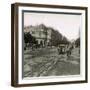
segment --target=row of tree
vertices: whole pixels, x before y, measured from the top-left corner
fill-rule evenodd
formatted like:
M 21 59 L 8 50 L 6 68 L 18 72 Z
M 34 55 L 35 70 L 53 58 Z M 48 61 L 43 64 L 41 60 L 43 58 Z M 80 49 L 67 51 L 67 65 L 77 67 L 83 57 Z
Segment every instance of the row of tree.
M 52 30 L 51 39 L 51 44 L 55 46 L 56 46 L 60 44 L 69 44 L 70 43 L 67 38 L 60 33 L 56 30 Z

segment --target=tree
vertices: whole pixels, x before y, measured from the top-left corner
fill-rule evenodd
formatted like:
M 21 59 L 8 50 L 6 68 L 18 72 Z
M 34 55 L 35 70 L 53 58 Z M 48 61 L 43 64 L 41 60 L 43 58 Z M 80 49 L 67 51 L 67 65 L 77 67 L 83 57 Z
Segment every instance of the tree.
M 56 46 L 58 46 L 60 44 L 68 44 L 69 42 L 65 36 L 64 36 L 56 30 L 52 29 L 51 40 L 51 45 Z
M 80 46 L 80 37 L 77 39 L 76 39 L 75 43 L 77 47 Z
M 36 43 L 36 38 L 34 37 L 28 32 L 29 33 L 24 33 L 24 41 L 27 46 L 27 43 L 32 44 L 36 44 L 37 42 Z

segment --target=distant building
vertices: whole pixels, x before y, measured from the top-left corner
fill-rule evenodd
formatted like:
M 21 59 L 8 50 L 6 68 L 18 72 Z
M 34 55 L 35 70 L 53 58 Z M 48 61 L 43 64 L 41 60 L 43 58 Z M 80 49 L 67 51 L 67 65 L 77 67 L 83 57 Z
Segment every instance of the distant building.
M 52 32 L 51 28 L 47 28 L 45 25 L 41 24 L 40 25 L 34 26 L 30 26 L 24 27 L 24 33 L 29 32 L 30 32 L 31 35 L 36 38 L 37 42 L 37 44 L 39 44 L 43 46 L 50 45 L 51 41 L 50 43 L 51 39 L 51 32 Z

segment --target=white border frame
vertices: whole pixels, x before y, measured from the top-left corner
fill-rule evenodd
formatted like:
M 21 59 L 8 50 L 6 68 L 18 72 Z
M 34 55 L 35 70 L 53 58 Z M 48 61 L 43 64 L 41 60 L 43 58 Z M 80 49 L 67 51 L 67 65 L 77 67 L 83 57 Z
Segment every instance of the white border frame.
M 19 47 L 18 52 L 19 50 L 18 57 L 18 83 L 21 84 L 30 84 L 41 83 L 56 82 L 60 82 L 75 81 L 85 80 L 85 10 L 78 10 L 74 9 L 76 10 L 72 9 L 74 10 L 70 9 L 63 9 L 49 8 L 35 7 L 19 6 L 18 9 L 18 23 L 19 21 L 18 26 L 18 38 L 19 36 L 18 43 L 18 49 Z M 65 76 L 53 77 L 49 77 L 45 78 L 47 77 L 43 78 L 45 77 L 41 78 L 43 77 L 37 78 L 30 78 L 32 77 L 28 78 L 22 79 L 22 10 L 28 10 L 43 11 L 47 11 L 47 10 L 51 12 L 61 12 L 76 13 L 82 13 L 82 21 L 81 36 L 81 50 L 80 61 L 81 65 L 80 66 L 81 70 L 81 74 L 79 75 L 73 75 Z

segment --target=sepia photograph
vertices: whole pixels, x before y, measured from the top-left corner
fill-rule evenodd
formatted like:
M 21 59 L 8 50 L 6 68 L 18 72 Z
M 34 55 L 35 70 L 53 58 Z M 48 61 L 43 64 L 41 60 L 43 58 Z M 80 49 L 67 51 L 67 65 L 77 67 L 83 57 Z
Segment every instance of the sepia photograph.
M 23 77 L 31 77 L 56 76 L 77 75 L 80 75 L 80 41 L 81 23 L 81 14 L 73 14 L 67 13 L 65 14 L 61 12 L 62 13 L 54 13 L 40 12 L 24 11 L 23 15 L 24 23 L 24 30 L 23 28 L 24 36 L 24 51 L 23 72 Z

